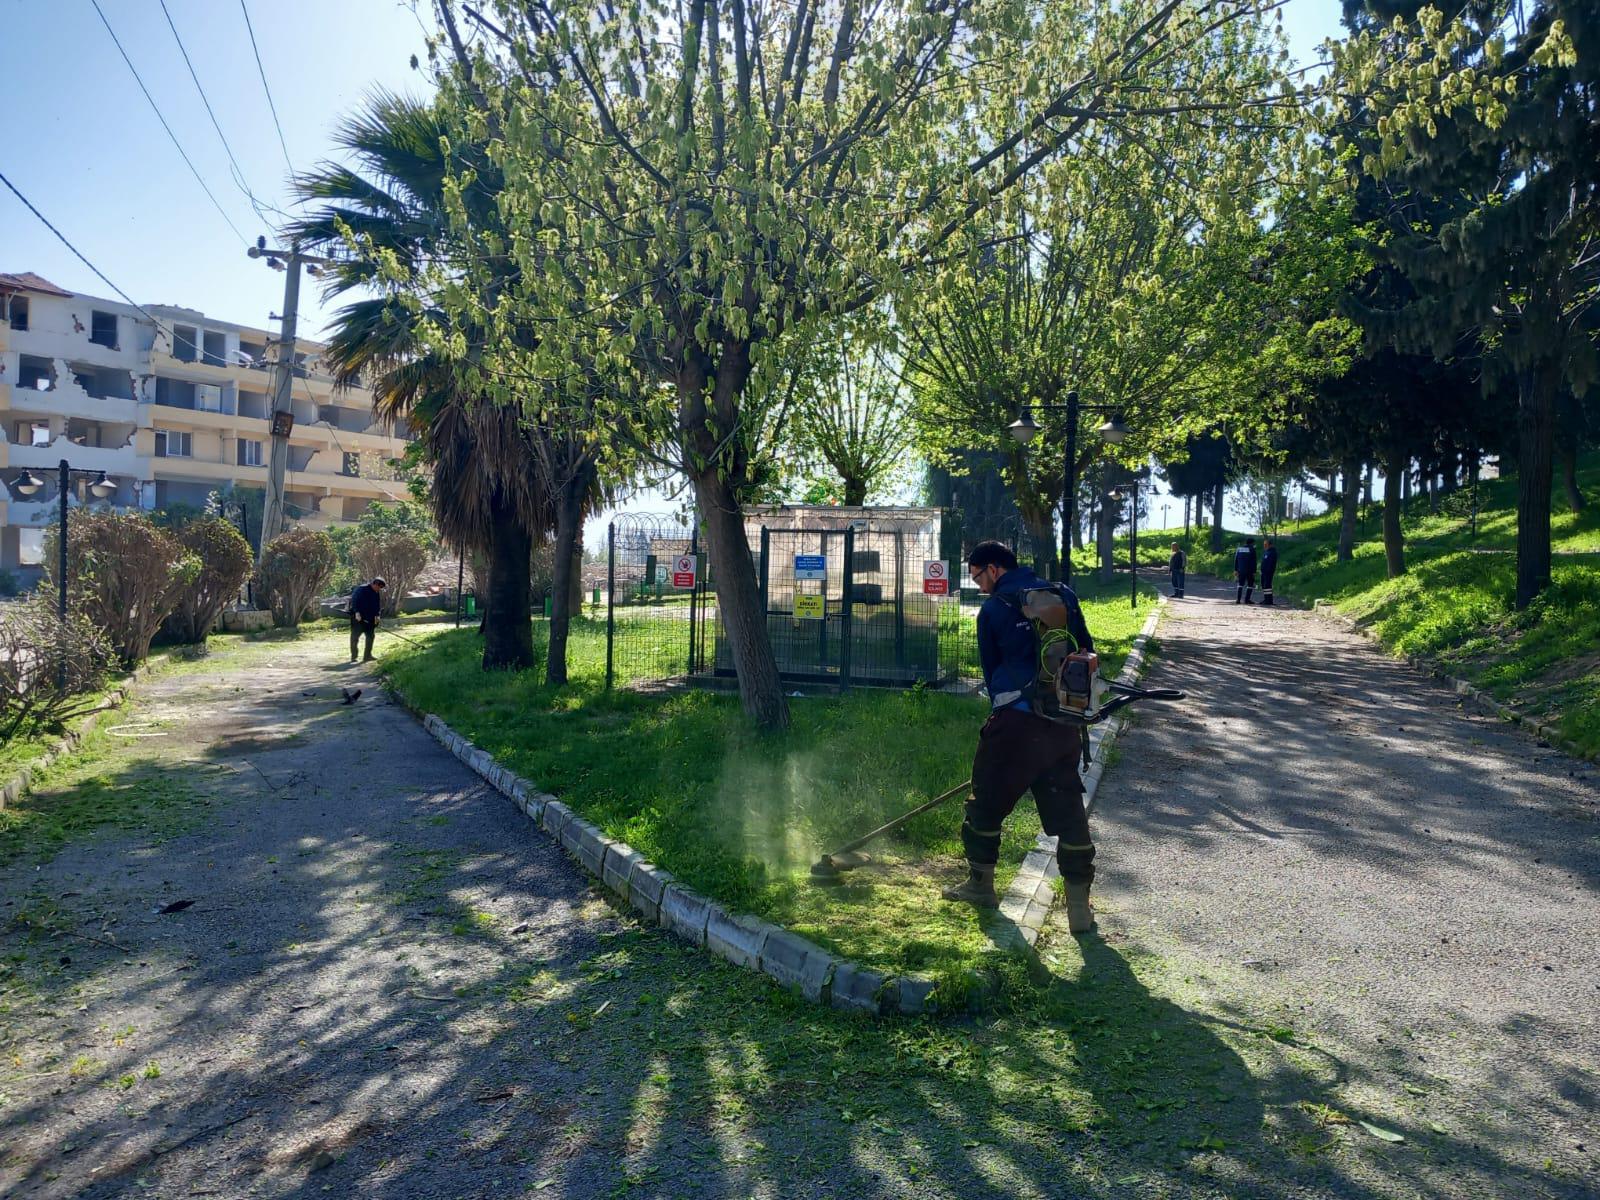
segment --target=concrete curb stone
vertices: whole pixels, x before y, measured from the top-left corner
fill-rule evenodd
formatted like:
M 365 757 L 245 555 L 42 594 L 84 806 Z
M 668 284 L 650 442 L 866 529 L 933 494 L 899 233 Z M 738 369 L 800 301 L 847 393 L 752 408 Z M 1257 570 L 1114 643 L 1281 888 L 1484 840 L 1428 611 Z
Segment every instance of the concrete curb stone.
M 777 926 L 750 915 L 730 914 L 715 904 L 709 906 L 705 934 L 705 947 L 728 961 L 748 969 L 758 970 L 764 945 L 770 934 L 778 930 Z
M 607 851 L 615 842 L 604 834 L 600 829 L 584 819 L 574 816 L 563 828 L 561 834 L 562 843 L 580 862 L 591 875 L 603 880 L 603 866 Z
M 779 927 L 773 927 L 762 946 L 759 969 L 784 987 L 796 987 L 807 1000 L 824 1004 L 829 1004 L 833 976 L 839 961 L 803 938 Z
M 22 766 L 13 776 L 0 785 L 0 812 L 27 793 L 32 782 L 39 774 L 58 760 L 73 752 L 106 716 L 122 708 L 131 695 L 133 685 L 141 674 L 148 675 L 151 669 L 148 664 L 142 664 L 116 684 L 107 694 L 106 701 L 101 707 L 81 717 L 76 725 L 40 751 L 39 757 Z
M 565 827 L 574 817 L 569 807 L 559 801 L 550 801 L 544 807 L 541 819 L 542 828 L 560 843 L 564 845 L 562 834 Z
M 623 842 L 611 841 L 607 848 L 600 875 L 601 881 L 622 900 L 631 904 L 631 876 L 636 865 L 645 862 L 641 854 Z
M 629 900 L 633 907 L 653 923 L 661 924 L 660 911 L 662 900 L 667 890 L 675 881 L 675 877 L 669 872 L 641 859 L 632 866 L 628 881 Z
M 706 947 L 706 930 L 713 904 L 708 898 L 674 881 L 664 890 L 659 906 L 659 919 L 661 926 L 674 932 L 697 947 Z
M 887 1009 L 886 976 L 849 961 L 840 961 L 835 968 L 830 993 L 830 1003 L 835 1009 L 864 1012 L 881 1016 Z

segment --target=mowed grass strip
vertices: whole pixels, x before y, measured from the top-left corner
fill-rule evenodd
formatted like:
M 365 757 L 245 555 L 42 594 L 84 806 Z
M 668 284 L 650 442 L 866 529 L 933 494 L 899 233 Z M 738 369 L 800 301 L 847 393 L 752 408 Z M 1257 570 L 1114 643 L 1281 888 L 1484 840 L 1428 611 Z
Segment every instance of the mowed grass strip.
M 542 683 L 542 672 L 485 674 L 479 667 L 481 644 L 472 630 L 442 632 L 419 646 L 391 647 L 383 668 L 412 705 L 439 716 L 505 764 L 703 892 L 731 906 L 791 927 L 837 953 L 893 971 L 912 970 L 957 979 L 991 948 L 971 909 L 942 903 L 937 892 L 961 873 L 961 795 L 871 848 L 875 861 L 840 888 L 818 889 L 808 877 L 817 856 L 966 779 L 986 700 L 927 690 L 868 690 L 791 699 L 792 728 L 777 734 L 758 733 L 744 717 L 736 697 L 697 689 L 664 694 L 604 688 L 605 622 L 585 616 L 573 625 L 570 685 L 556 690 Z M 1136 610 L 1120 587 L 1098 596 L 1088 584 L 1084 606 L 1108 676 L 1116 673 L 1149 610 L 1149 592 Z M 1031 802 L 1025 798 L 1007 828 L 999 882 L 1003 888 L 1040 830 Z M 669 661 L 666 650 L 645 662 Z

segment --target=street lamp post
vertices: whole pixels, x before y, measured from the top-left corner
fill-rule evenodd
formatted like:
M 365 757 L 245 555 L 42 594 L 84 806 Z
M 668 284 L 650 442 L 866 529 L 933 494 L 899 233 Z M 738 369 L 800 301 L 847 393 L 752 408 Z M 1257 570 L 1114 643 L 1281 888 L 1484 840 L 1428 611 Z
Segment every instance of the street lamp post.
M 1076 389 L 1067 393 L 1066 403 L 1025 406 L 1017 419 L 1007 428 L 1018 444 L 1027 445 L 1036 436 L 1039 427 L 1032 417 L 1033 408 L 1046 412 L 1065 412 L 1067 421 L 1062 508 L 1063 534 L 1060 571 L 1063 582 L 1070 585 L 1072 537 L 1075 520 L 1076 486 L 1076 451 L 1078 422 L 1082 412 L 1107 413 L 1109 417 L 1096 431 L 1107 444 L 1119 444 L 1126 436 L 1128 431 L 1116 409 L 1110 406 L 1081 404 Z
M 71 468 L 67 459 L 61 459 L 58 466 L 58 592 L 57 599 L 58 617 L 64 624 L 67 613 L 68 541 L 68 515 L 71 480 L 74 475 L 95 477 L 88 490 L 97 499 L 105 499 L 116 491 L 116 483 L 109 478 L 105 471 L 77 470 Z M 44 487 L 44 480 L 28 471 L 13 484 L 15 491 L 26 498 L 35 495 Z M 58 686 L 65 688 L 66 661 L 63 653 L 58 670 Z

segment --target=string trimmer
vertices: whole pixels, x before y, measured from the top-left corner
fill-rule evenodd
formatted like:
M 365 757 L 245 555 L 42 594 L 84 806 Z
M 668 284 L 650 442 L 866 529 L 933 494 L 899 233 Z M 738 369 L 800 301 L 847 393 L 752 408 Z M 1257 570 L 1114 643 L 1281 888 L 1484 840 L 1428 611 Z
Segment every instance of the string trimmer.
M 809 870 L 813 883 L 825 886 L 840 885 L 843 872 L 865 864 L 870 860 L 859 852 L 860 848 L 879 837 L 901 827 L 914 818 L 934 808 L 968 789 L 971 783 L 969 779 L 829 853 L 824 854 Z M 1140 700 L 1173 701 L 1187 699 L 1185 692 L 1171 688 L 1144 689 L 1113 681 L 1108 686 L 1118 694 L 1092 710 L 1080 713 L 1068 710 L 1062 718 L 1074 725 L 1090 726 L 1101 723 L 1119 709 Z M 1088 762 L 1088 740 L 1083 738 L 1084 762 Z
M 397 638 L 406 643 L 419 648 L 424 648 L 422 643 L 416 641 L 387 627 L 379 626 L 379 632 L 386 633 Z

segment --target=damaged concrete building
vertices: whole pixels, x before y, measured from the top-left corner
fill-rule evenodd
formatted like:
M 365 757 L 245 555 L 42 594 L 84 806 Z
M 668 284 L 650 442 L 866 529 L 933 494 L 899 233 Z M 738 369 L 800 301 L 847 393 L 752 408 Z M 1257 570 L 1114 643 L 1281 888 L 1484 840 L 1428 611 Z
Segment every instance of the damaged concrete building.
M 0 569 L 30 575 L 42 559 L 44 532 L 58 516 L 56 467 L 64 457 L 75 471 L 103 472 L 116 490 L 102 502 L 87 490 L 92 477 L 77 475 L 68 503 L 151 510 L 204 505 L 212 492 L 227 485 L 263 489 L 270 455 L 270 405 L 278 345 L 267 331 L 215 320 L 193 310 L 157 305 L 138 308 L 65 290 L 32 273 L 0 274 L 0 513 Z M 337 390 L 319 362 L 320 344 L 300 339 L 294 349 L 293 424 L 286 479 L 286 513 L 290 522 L 316 528 L 356 519 L 372 501 L 402 499 L 408 494 L 390 463 L 404 453 L 406 433 L 376 419 L 366 389 Z M 46 483 L 39 493 L 24 498 L 14 486 L 28 472 Z

